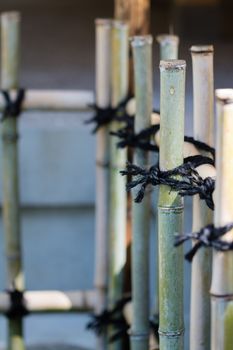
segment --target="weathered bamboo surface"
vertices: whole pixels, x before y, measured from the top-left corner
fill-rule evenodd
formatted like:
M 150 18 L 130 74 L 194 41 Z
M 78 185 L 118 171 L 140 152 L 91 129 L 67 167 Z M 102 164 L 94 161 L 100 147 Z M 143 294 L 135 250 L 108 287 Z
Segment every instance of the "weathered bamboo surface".
M 20 206 L 19 201 L 19 187 L 18 164 L 18 130 L 17 119 L 8 115 L 2 122 L 2 145 L 3 193 L 3 218 L 6 262 L 7 278 L 7 288 L 22 291 L 24 288 L 23 263 L 21 241 Z M 13 89 L 17 89 L 19 85 L 20 40 L 20 23 L 21 21 L 20 14 L 15 12 L 1 14 L 1 87 L 6 90 Z M 8 319 L 8 340 L 7 345 L 9 350 L 25 350 L 25 346 L 23 334 L 23 321 L 22 317 Z
M 94 104 L 94 93 L 91 91 L 67 90 L 34 90 L 30 89 L 26 90 L 25 97 L 22 107 L 23 110 L 35 110 L 58 111 L 75 111 L 79 110 L 81 111 L 86 110 L 90 110 L 92 105 Z M 0 112 L 4 109 L 5 105 L 5 101 L 1 93 L 0 95 Z M 9 93 L 13 101 L 17 94 L 16 90 L 12 89 L 13 90 Z
M 174 247 L 174 232 L 181 234 L 183 231 L 183 199 L 175 192 L 171 192 L 168 186 L 160 186 L 159 191 L 158 216 L 159 228 L 159 324 L 160 350 L 179 350 L 183 349 L 183 334 L 184 330 L 183 317 L 183 251 Z M 170 61 L 161 61 L 160 65 L 161 83 L 161 121 L 159 165 L 161 170 L 169 170 L 175 168 L 183 163 L 184 123 L 185 80 L 186 65 L 185 61 L 172 60 Z
M 149 344 L 149 262 L 148 258 L 149 254 L 150 213 L 150 197 L 148 194 L 141 204 L 133 202 L 132 207 L 132 224 L 133 228 L 132 253 L 132 281 L 133 321 L 131 329 L 131 350 L 148 350 Z M 152 36 L 134 36 L 131 41 L 134 61 L 134 74 L 136 101 L 135 132 L 138 133 L 144 129 L 150 127 L 151 122 L 152 104 L 152 43 L 153 41 Z M 149 165 L 149 156 L 148 152 L 138 149 L 134 149 L 134 163 L 144 167 Z
M 221 89 L 216 91 L 217 105 L 217 164 L 216 197 L 214 219 L 214 223 L 216 228 L 229 224 L 233 222 L 233 190 L 232 186 L 233 180 L 233 163 L 232 159 L 233 149 L 233 140 L 232 136 L 233 130 L 233 89 Z M 233 252 L 231 251 L 224 252 L 218 251 L 213 251 L 213 268 L 211 288 L 211 350 L 231 350 L 233 342 Z M 222 237 L 222 241 L 233 242 L 233 230 L 231 230 Z
M 210 146 L 213 146 L 214 103 L 213 58 L 213 46 L 192 46 L 191 51 L 193 66 L 193 84 L 194 106 L 194 139 L 204 142 Z M 190 341 L 190 350 L 206 350 L 210 349 L 210 301 L 209 292 L 211 281 L 211 263 L 212 253 L 210 249 L 201 248 L 197 253 L 192 262 L 191 297 Z M 192 230 L 196 232 L 209 224 L 213 223 L 213 211 L 207 207 L 206 203 L 201 200 L 198 195 L 193 198 L 193 221 Z M 201 153 L 205 156 L 205 151 Z

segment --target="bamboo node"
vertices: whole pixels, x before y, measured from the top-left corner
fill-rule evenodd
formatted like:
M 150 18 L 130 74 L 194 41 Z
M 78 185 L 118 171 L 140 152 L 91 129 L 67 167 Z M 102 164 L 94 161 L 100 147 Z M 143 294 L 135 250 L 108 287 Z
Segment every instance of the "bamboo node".
M 192 46 L 191 46 L 190 50 L 192 54 L 203 54 L 212 53 L 214 52 L 214 48 L 213 45 L 194 45 Z
M 173 71 L 180 70 L 185 70 L 186 66 L 186 61 L 183 60 L 179 60 L 174 59 L 170 60 L 161 60 L 160 63 L 160 69 L 161 71 L 166 70 L 175 70 Z
M 182 336 L 184 333 L 184 328 L 181 329 L 176 331 L 164 331 L 159 329 L 158 332 L 160 336 L 164 336 L 169 338 L 173 338 L 174 336 L 174 338 Z

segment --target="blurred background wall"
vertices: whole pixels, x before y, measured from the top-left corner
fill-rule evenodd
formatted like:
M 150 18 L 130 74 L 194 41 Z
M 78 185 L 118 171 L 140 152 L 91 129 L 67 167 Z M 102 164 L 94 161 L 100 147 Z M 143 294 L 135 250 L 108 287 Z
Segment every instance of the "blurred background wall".
M 91 114 L 59 113 L 44 113 L 37 112 L 24 114 L 20 121 L 20 186 L 22 209 L 22 223 L 24 258 L 27 289 L 84 289 L 93 287 L 94 255 L 94 209 L 95 187 L 95 137 L 90 134 L 90 128 L 82 124 Z M 111 17 L 113 13 L 113 1 L 105 0 L 0 0 L 0 11 L 19 10 L 22 14 L 22 42 L 21 85 L 26 88 L 85 89 L 94 90 L 94 18 L 99 17 Z M 204 0 L 178 0 L 173 2 L 164 0 L 152 0 L 152 35 L 168 31 L 170 23 L 181 38 L 180 58 L 185 58 L 187 62 L 186 134 L 192 134 L 192 88 L 191 65 L 189 49 L 192 44 L 215 44 L 215 87 L 232 87 L 233 75 L 232 66 L 233 52 L 232 1 Z M 65 316 L 51 315 L 49 316 L 31 316 L 26 319 L 26 336 L 29 344 L 42 343 L 58 343 L 77 344 L 93 348 L 93 335 L 84 331 L 88 316 L 67 315 Z M 154 43 L 154 106 L 159 108 L 159 59 L 158 46 Z M 151 233 L 151 299 L 153 303 L 153 292 L 155 288 L 154 243 L 155 222 L 153 221 Z M 4 251 L 2 229 L 2 222 L 0 222 L 0 289 L 5 289 L 4 276 L 5 266 L 3 257 Z M 188 329 L 189 295 L 189 282 L 190 266 L 186 265 L 185 291 L 186 297 L 185 308 L 186 328 Z M 185 229 L 191 231 L 191 200 L 186 200 Z M 2 317 L 0 325 L 0 346 L 5 342 L 5 323 Z

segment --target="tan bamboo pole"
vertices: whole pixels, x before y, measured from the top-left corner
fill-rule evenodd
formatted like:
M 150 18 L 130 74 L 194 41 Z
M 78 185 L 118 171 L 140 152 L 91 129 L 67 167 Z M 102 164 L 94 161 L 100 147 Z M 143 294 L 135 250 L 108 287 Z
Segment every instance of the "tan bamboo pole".
M 27 111 L 33 110 L 60 111 L 58 110 L 67 111 L 81 111 L 90 110 L 92 105 L 94 104 L 94 94 L 92 91 L 70 90 L 42 90 L 30 89 L 25 91 L 25 97 L 22 105 L 22 109 Z M 5 101 L 2 95 L 0 95 L 0 111 L 4 110 Z M 16 96 L 16 91 L 13 90 L 9 93 L 13 101 Z
M 26 291 L 23 296 L 24 304 L 26 308 L 29 313 L 53 313 L 60 312 L 58 313 L 75 312 L 89 312 L 94 310 L 98 301 L 96 292 L 95 290 L 79 291 L 63 291 L 51 290 L 49 291 Z M 10 308 L 11 304 L 10 297 L 8 293 L 0 293 L 0 313 L 4 314 L 8 312 Z
M 156 39 L 159 44 L 160 48 L 160 58 L 161 60 L 178 59 L 179 41 L 179 37 L 175 35 L 167 34 L 161 34 L 157 36 Z
M 7 272 L 7 284 L 8 288 L 14 288 L 20 291 L 24 290 L 24 283 L 22 267 L 21 241 L 20 226 L 19 196 L 18 161 L 18 152 L 17 141 L 18 131 L 16 118 L 9 116 L 2 122 L 3 160 L 2 158 L 3 178 L 3 218 L 5 242 L 5 248 Z M 19 83 L 20 35 L 20 15 L 15 11 L 10 13 L 5 13 L 1 15 L 1 42 L 2 46 L 1 53 L 2 64 L 1 73 L 1 87 L 6 90 L 11 89 L 17 89 Z M 23 337 L 23 321 L 21 317 L 8 320 L 8 350 L 24 350 L 25 348 Z
M 224 89 L 220 90 L 216 90 L 217 106 L 217 168 L 216 191 L 216 197 L 214 219 L 215 227 L 220 227 L 233 222 L 233 191 L 232 187 L 233 179 L 233 163 L 232 159 L 233 149 L 233 140 L 232 136 L 233 130 L 233 89 Z M 213 251 L 213 268 L 211 288 L 211 350 L 232 350 L 233 338 L 233 251 L 225 252 Z M 232 230 L 222 237 L 222 240 L 233 242 L 233 230 Z
M 148 350 L 149 344 L 149 254 L 149 244 L 150 222 L 149 218 L 150 210 L 150 196 L 148 195 L 140 205 L 133 202 L 132 209 L 132 223 L 133 229 L 132 252 L 132 289 L 133 311 L 133 321 L 130 334 L 131 340 L 131 350 Z M 135 132 L 138 133 L 142 130 L 149 127 L 151 123 L 152 103 L 152 36 L 136 36 L 132 38 L 131 43 L 133 52 L 134 66 L 134 74 L 136 101 Z M 134 154 L 134 164 L 144 167 L 149 165 L 149 153 L 139 149 L 135 149 Z
M 149 33 L 150 29 L 150 10 L 151 0 L 115 0 L 114 17 L 119 20 L 123 20 L 128 22 L 129 26 L 129 31 L 130 35 L 145 35 Z
M 124 273 L 126 262 L 126 219 L 127 197 L 125 190 L 125 179 L 119 175 L 119 171 L 125 167 L 127 156 L 127 150 L 117 148 L 117 139 L 111 136 L 110 141 L 110 204 L 109 223 L 110 231 L 109 254 L 110 263 L 109 282 L 109 308 L 112 308 L 118 300 L 122 298 L 123 289 Z M 112 106 L 116 107 L 120 102 L 126 98 L 128 91 L 128 25 L 120 21 L 113 21 L 112 34 Z M 110 348 L 116 350 L 122 348 L 121 340 L 111 345 Z M 115 121 L 111 123 L 111 130 L 116 131 L 120 126 L 119 122 Z M 114 330 L 110 329 L 110 336 Z
M 97 161 L 96 168 L 96 241 L 95 245 L 96 249 L 95 258 L 95 287 L 97 291 L 97 302 L 95 312 L 98 314 L 102 312 L 107 306 L 107 286 L 108 280 L 107 276 L 108 272 L 108 249 L 109 229 L 108 231 L 109 204 L 110 200 L 109 195 L 109 150 L 109 127 L 107 126 L 99 129 L 97 133 L 96 160 Z M 112 21 L 108 19 L 97 19 L 96 22 L 96 102 L 98 107 L 103 108 L 108 108 L 111 104 L 111 45 Z M 102 350 L 106 347 L 106 334 L 102 337 L 98 337 L 96 348 Z
M 192 46 L 191 51 L 193 67 L 193 83 L 194 105 L 194 138 L 207 144 L 213 147 L 213 124 L 214 120 L 213 83 L 213 46 Z M 201 248 L 196 254 L 192 262 L 191 293 L 191 307 L 190 330 L 190 350 L 206 350 L 210 349 L 210 302 L 209 293 L 211 281 L 211 261 L 212 253 L 210 249 Z M 201 228 L 213 223 L 213 212 L 207 207 L 206 203 L 200 200 L 199 196 L 193 197 L 193 232 L 198 232 Z
M 159 191 L 158 217 L 159 227 L 159 324 L 160 346 L 161 350 L 183 350 L 183 333 L 184 329 L 183 320 L 183 255 L 182 248 L 178 250 L 174 247 L 174 233 L 182 233 L 183 227 L 183 199 L 175 192 L 171 192 L 169 186 L 160 186 Z M 161 61 L 160 65 L 161 79 L 161 98 L 160 147 L 159 162 L 161 170 L 169 170 L 175 168 L 183 163 L 184 123 L 185 81 L 185 75 L 186 65 L 185 61 L 171 60 L 167 61 Z

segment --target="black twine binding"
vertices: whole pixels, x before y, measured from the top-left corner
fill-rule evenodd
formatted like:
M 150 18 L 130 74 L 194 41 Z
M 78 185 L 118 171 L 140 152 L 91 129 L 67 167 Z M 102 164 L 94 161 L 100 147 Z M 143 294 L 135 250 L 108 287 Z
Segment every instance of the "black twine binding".
M 92 319 L 87 325 L 87 329 L 95 332 L 98 336 L 104 334 L 106 331 L 108 326 L 112 325 L 117 331 L 110 337 L 109 342 L 113 342 L 121 338 L 128 337 L 128 332 L 129 326 L 123 314 L 123 309 L 126 304 L 131 300 L 131 295 L 123 298 L 117 302 L 115 307 L 111 310 L 105 309 L 101 314 L 95 315 L 91 315 Z
M 145 191 L 148 185 L 156 186 L 159 185 L 165 185 L 170 186 L 172 191 L 177 191 L 179 195 L 184 196 L 192 196 L 198 194 L 200 199 L 204 200 L 209 208 L 213 210 L 214 206 L 213 197 L 212 197 L 215 186 L 215 179 L 208 177 L 204 179 L 199 175 L 192 163 L 188 162 L 171 170 L 165 171 L 161 171 L 157 165 L 150 167 L 149 170 L 140 167 L 136 165 L 130 164 L 128 162 L 126 170 L 120 171 L 121 175 L 125 176 L 129 176 L 136 177 L 136 179 L 129 182 L 126 186 L 127 191 L 129 191 L 137 186 L 141 186 L 134 200 L 137 203 L 141 202 L 145 194 Z M 174 176 L 178 176 L 182 178 L 174 178 Z
M 94 109 L 95 113 L 95 115 L 90 119 L 86 121 L 85 120 L 85 124 L 95 123 L 96 124 L 92 132 L 92 133 L 96 133 L 100 128 L 108 124 L 114 120 L 121 122 L 125 122 L 126 124 L 130 124 L 131 120 L 130 121 L 131 117 L 127 114 L 126 109 L 127 104 L 131 98 L 129 95 L 128 97 L 123 100 L 116 108 L 110 107 L 105 108 L 101 108 L 96 105 L 89 106 Z
M 151 127 L 144 129 L 137 134 L 134 133 L 133 128 L 127 127 L 118 130 L 118 131 L 114 132 L 110 132 L 111 135 L 116 136 L 122 141 L 117 142 L 117 147 L 120 148 L 130 147 L 133 148 L 139 148 L 145 151 L 153 151 L 158 152 L 159 150 L 158 146 L 154 144 L 147 140 L 156 133 L 159 129 L 159 125 L 158 124 L 156 125 L 152 125 Z
M 95 332 L 99 336 L 104 334 L 107 330 L 107 326 L 114 326 L 116 332 L 109 338 L 109 342 L 112 343 L 120 339 L 124 339 L 129 340 L 129 332 L 130 326 L 127 322 L 123 314 L 123 310 L 125 305 L 132 300 L 131 294 L 128 296 L 123 298 L 118 302 L 117 302 L 115 307 L 111 310 L 104 310 L 101 314 L 97 315 L 91 315 L 92 319 L 87 325 L 87 329 Z M 149 321 L 150 328 L 157 340 L 159 340 L 159 336 L 158 331 L 159 327 L 158 322 L 158 317 L 152 317 Z
M 23 292 L 16 289 L 10 289 L 12 290 L 7 290 L 7 294 L 9 295 L 10 299 L 10 306 L 9 310 L 5 313 L 5 316 L 9 319 L 13 319 L 22 318 L 27 315 L 29 314 L 29 312 L 26 306 L 24 298 L 24 294 Z
M 5 90 L 1 90 L 2 95 L 3 95 L 5 102 L 5 106 L 3 111 L 1 120 L 3 121 L 4 120 L 9 117 L 13 117 L 15 118 L 19 116 L 21 114 L 22 110 L 23 103 L 25 96 L 25 89 L 22 89 L 22 88 L 17 91 L 17 95 L 14 101 L 13 99 L 12 101 L 9 91 Z
M 208 152 L 212 155 L 214 162 L 215 160 L 215 149 L 207 144 L 203 142 L 195 140 L 194 138 L 189 136 L 185 136 L 184 139 L 184 141 L 192 144 L 198 148 L 198 149 L 203 151 Z
M 188 253 L 185 254 L 185 259 L 191 262 L 197 251 L 202 247 L 211 247 L 219 251 L 223 252 L 233 250 L 233 242 L 229 242 L 221 240 L 220 238 L 233 228 L 233 222 L 222 227 L 216 227 L 212 224 L 208 225 L 200 230 L 199 232 L 188 233 L 183 235 L 176 235 L 174 244 L 176 247 L 182 244 L 186 241 L 192 239 L 196 240 L 197 242 Z

